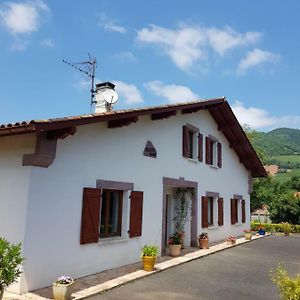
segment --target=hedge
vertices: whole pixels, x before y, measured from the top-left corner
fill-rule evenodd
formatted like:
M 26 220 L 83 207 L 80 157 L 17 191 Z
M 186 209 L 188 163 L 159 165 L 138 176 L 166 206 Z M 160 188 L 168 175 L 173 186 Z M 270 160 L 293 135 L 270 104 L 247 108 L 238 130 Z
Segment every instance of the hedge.
M 282 224 L 263 223 L 258 222 L 251 222 L 251 228 L 253 231 L 257 231 L 259 226 L 261 225 L 266 231 L 273 232 L 284 232 L 282 228 Z M 291 225 L 292 227 L 292 233 L 300 233 L 300 225 Z

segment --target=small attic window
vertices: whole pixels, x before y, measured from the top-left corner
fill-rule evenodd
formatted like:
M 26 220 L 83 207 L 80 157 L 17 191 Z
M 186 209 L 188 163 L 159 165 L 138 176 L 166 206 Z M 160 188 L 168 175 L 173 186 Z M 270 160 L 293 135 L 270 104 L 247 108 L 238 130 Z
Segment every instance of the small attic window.
M 143 152 L 143 155 L 146 156 L 153 158 L 156 158 L 157 156 L 157 152 L 154 146 L 151 141 L 147 141 L 146 145 Z

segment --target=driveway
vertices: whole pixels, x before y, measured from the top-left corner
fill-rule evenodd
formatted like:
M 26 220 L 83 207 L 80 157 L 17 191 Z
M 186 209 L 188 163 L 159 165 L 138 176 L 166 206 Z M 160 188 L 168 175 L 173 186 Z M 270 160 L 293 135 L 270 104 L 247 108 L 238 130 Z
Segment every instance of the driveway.
M 300 238 L 295 236 L 288 237 L 270 236 L 196 260 L 164 271 L 145 278 L 111 290 L 88 299 L 100 300 L 111 299 L 128 299 L 132 300 L 151 299 L 196 299 L 217 300 L 221 299 L 236 300 L 251 300 L 256 299 L 273 300 L 280 299 L 278 295 L 277 289 L 270 280 L 270 270 L 277 267 L 279 262 L 283 262 L 292 275 L 300 272 Z

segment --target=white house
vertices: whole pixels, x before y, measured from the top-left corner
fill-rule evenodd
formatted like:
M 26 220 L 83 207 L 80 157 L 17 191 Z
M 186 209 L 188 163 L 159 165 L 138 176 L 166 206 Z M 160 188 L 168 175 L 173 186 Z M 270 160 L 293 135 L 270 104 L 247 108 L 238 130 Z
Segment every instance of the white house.
M 172 222 L 174 202 L 172 190 L 178 187 L 193 189 L 191 216 L 185 227 L 185 245 L 196 245 L 198 233 L 208 232 L 210 241 L 222 240 L 229 235 L 241 235 L 244 229 L 248 229 L 250 220 L 250 197 L 252 178 L 266 176 L 266 172 L 233 113 L 228 103 L 224 98 L 204 101 L 101 113 L 56 119 L 0 125 L 0 235 L 15 243 L 22 242 L 25 261 L 23 274 L 18 284 L 10 288 L 15 292 L 20 293 L 48 286 L 60 275 L 68 275 L 77 278 L 119 266 L 139 261 L 142 245 L 146 243 L 156 244 L 165 252 L 168 237 L 174 229 Z

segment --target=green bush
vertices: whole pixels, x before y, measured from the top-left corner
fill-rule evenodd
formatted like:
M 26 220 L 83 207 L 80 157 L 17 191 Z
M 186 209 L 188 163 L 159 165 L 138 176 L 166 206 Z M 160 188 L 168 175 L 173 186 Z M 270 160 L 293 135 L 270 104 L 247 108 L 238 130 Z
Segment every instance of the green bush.
M 300 225 L 293 225 L 284 223 L 280 224 L 267 223 L 251 222 L 251 228 L 253 231 L 257 231 L 259 228 L 259 226 L 262 226 L 266 231 L 271 232 L 286 232 L 286 228 L 287 226 L 289 227 L 289 231 L 293 233 L 300 233 Z
M 300 298 L 300 274 L 299 274 L 294 278 L 289 277 L 288 273 L 283 267 L 279 265 L 276 270 L 274 274 L 272 271 L 272 281 L 276 284 L 279 289 L 282 299 L 287 300 L 299 300 Z
M 17 281 L 22 272 L 21 265 L 24 260 L 21 255 L 21 244 L 17 244 L 15 245 L 10 243 L 5 239 L 0 237 L 0 291 Z
M 159 252 L 159 248 L 157 246 L 149 245 L 144 245 L 142 249 L 142 256 L 148 256 L 157 257 Z

